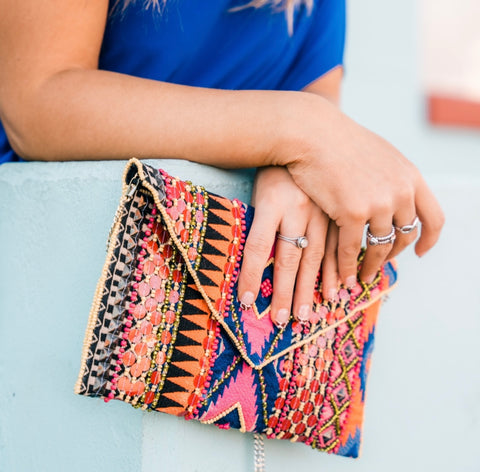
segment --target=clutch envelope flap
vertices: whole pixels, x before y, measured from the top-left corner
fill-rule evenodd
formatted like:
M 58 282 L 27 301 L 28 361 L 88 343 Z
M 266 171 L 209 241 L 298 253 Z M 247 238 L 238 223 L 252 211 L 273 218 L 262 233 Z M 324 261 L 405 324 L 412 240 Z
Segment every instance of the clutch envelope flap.
M 136 159 L 132 159 L 125 173 L 124 184 L 124 194 L 128 192 L 128 185 L 141 185 L 154 199 L 161 216 L 162 222 L 183 258 L 188 272 L 211 312 L 211 316 L 219 322 L 246 362 L 254 369 L 259 369 L 290 351 L 339 326 L 357 313 L 377 301 L 391 289 L 396 282 L 395 261 L 384 264 L 371 285 L 358 284 L 352 291 L 342 287 L 335 303 L 323 300 L 318 286 L 314 294 L 314 305 L 307 329 L 292 318 L 284 329 L 277 328 L 272 322 L 270 316 L 270 305 L 273 286 L 273 250 L 262 277 L 261 289 L 254 306 L 243 311 L 237 299 L 237 277 L 241 267 L 243 246 L 253 219 L 254 208 L 236 200 L 232 200 L 209 193 L 204 188 L 171 177 L 167 174 L 142 163 Z M 196 220 L 199 235 L 193 237 L 188 231 L 188 221 Z M 186 200 L 192 210 L 186 214 Z

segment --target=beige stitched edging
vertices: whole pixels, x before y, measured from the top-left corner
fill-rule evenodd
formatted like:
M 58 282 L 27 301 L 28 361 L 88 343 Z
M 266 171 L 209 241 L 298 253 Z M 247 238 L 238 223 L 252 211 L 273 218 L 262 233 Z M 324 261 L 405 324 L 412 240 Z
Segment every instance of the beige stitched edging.
M 85 375 L 88 352 L 90 348 L 94 331 L 98 318 L 101 301 L 103 296 L 103 292 L 108 274 L 108 270 L 111 264 L 121 221 L 119 217 L 111 231 L 110 240 L 105 261 L 99 281 L 98 281 L 87 324 L 82 351 L 80 371 L 73 392 L 80 395 L 82 382 Z M 120 214 L 124 208 L 127 186 L 125 182 L 127 173 L 130 168 L 130 160 L 124 171 L 122 179 L 122 195 L 115 215 Z
M 157 190 L 146 180 L 143 170 L 143 165 L 138 159 L 132 158 L 127 165 L 127 170 L 134 164 L 137 166 L 138 172 L 143 185 L 151 192 L 155 202 L 163 218 L 172 239 L 183 257 L 190 274 L 194 280 L 198 290 L 202 295 L 210 310 L 213 316 L 222 326 L 228 334 L 234 343 L 244 359 L 253 369 L 259 370 L 274 360 L 282 356 L 291 350 L 300 347 L 328 331 L 334 329 L 351 318 L 357 313 L 372 305 L 392 290 L 398 284 L 396 282 L 386 290 L 381 292 L 378 296 L 361 305 L 351 312 L 341 320 L 333 324 L 328 327 L 318 331 L 274 355 L 257 365 L 251 360 L 233 332 L 225 322 L 222 315 L 215 309 L 210 299 L 204 290 L 196 272 L 189 261 L 187 252 L 177 237 L 171 220 L 158 196 Z

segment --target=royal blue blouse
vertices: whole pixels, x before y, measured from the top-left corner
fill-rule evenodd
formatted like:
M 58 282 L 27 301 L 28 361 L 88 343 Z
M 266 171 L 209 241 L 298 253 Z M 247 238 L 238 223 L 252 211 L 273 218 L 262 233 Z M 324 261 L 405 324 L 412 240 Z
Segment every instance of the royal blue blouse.
M 294 17 L 293 33 L 289 34 L 284 11 L 277 11 L 268 6 L 259 9 L 249 8 L 234 11 L 230 9 L 249 3 L 244 0 L 168 0 L 160 11 L 143 8 L 143 0 L 132 1 L 126 9 L 113 8 L 115 0 L 111 0 L 112 9 L 108 18 L 99 60 L 99 68 L 145 78 L 192 86 L 227 89 L 300 90 L 333 68 L 343 63 L 345 31 L 345 0 L 315 0 L 313 11 L 309 14 L 304 6 L 296 10 Z M 0 163 L 22 160 L 11 149 L 0 121 Z

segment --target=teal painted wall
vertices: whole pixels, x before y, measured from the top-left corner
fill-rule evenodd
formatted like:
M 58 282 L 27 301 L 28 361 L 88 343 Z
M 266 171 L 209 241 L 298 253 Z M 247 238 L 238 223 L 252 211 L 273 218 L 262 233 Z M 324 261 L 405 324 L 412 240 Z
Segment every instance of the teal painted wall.
M 419 78 L 415 2 L 411 0 L 394 4 L 373 0 L 349 3 L 349 28 L 344 108 L 350 115 L 392 141 L 423 170 L 446 211 L 447 223 L 438 246 L 420 261 L 408 251 L 400 257 L 400 285 L 381 312 L 367 398 L 363 456 L 358 462 L 328 456 L 288 442 L 270 441 L 266 443 L 267 471 L 324 470 L 331 472 L 355 471 L 370 472 L 479 471 L 480 411 L 480 353 L 478 337 L 480 330 L 480 291 L 478 287 L 480 216 L 480 133 L 472 131 L 436 129 L 426 124 Z M 252 439 L 235 431 L 223 431 L 159 414 L 144 414 L 126 405 L 75 396 L 73 392 L 90 304 L 105 255 L 105 243 L 120 193 L 120 180 L 124 162 L 52 164 L 36 163 L 0 166 L 0 472 L 76 472 L 108 470 L 118 472 L 246 472 L 252 469 Z M 188 163 L 156 162 L 172 173 L 206 185 L 212 191 L 248 200 L 251 176 L 248 172 L 230 173 Z
M 160 414 L 140 412 L 127 405 L 75 396 L 72 389 L 77 375 L 83 337 L 94 289 L 105 257 L 105 242 L 120 193 L 120 179 L 124 163 L 38 163 L 5 165 L 0 168 L 0 472 L 113 470 L 122 472 L 217 471 L 245 472 L 252 470 L 253 438 L 234 431 L 224 431 Z M 480 220 L 471 216 L 480 214 L 480 177 L 453 175 L 429 179 L 445 210 L 448 223 L 436 250 L 420 261 L 409 252 L 400 257 L 400 284 L 381 313 L 368 391 L 363 456 L 358 462 L 322 454 L 298 444 L 271 440 L 266 443 L 267 471 L 315 468 L 336 472 L 351 470 L 370 472 L 431 470 L 479 472 L 480 464 L 476 451 L 480 433 L 480 389 L 478 335 L 480 328 L 480 294 L 477 277 L 479 254 L 470 250 L 478 245 Z M 232 173 L 176 161 L 154 161 L 171 173 L 200 182 L 215 192 L 247 200 L 250 187 L 251 172 Z M 459 230 L 464 242 L 458 245 Z
M 126 405 L 76 396 L 72 393 L 78 371 L 84 333 L 93 293 L 105 259 L 105 243 L 121 192 L 121 178 L 125 162 L 102 162 L 98 163 L 44 163 L 8 164 L 0 167 L 0 464 L 0 472 L 69 471 L 100 470 L 100 463 L 110 470 L 131 472 L 140 470 L 142 462 L 142 413 Z M 154 163 L 174 173 L 205 183 L 215 192 L 248 200 L 252 177 L 251 170 L 232 173 L 187 163 L 169 161 Z M 169 444 L 175 440 L 166 432 Z
M 122 405 L 113 404 L 106 408 L 103 402 L 74 396 L 73 388 L 79 366 L 83 334 L 94 289 L 103 262 L 105 242 L 112 216 L 117 204 L 122 164 L 33 164 L 0 166 L 0 405 L 0 468 L 1 472 L 70 471 L 98 470 L 98 466 L 88 469 L 91 464 L 112 465 L 114 470 L 135 471 L 141 459 L 141 419 L 133 409 L 122 409 Z M 119 457 L 119 451 L 129 452 Z

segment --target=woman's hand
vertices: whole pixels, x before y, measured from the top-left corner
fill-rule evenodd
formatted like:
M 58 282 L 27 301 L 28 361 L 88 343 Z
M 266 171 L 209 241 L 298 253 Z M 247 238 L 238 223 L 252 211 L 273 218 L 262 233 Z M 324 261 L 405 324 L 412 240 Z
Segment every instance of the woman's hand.
M 415 247 L 418 257 L 424 254 L 436 243 L 444 222 L 443 213 L 437 201 L 417 169 L 401 153 L 385 140 L 354 122 L 326 100 L 316 95 L 304 93 L 296 95 L 295 102 L 290 108 L 290 117 L 282 131 L 281 145 L 275 150 L 280 159 L 277 164 L 286 165 L 296 183 L 336 224 L 338 228 L 329 239 L 339 238 L 336 249 L 340 279 L 349 287 L 356 283 L 357 260 L 366 223 L 370 225 L 370 232 L 376 236 L 386 236 L 392 231 L 392 224 L 400 227 L 412 224 L 417 214 L 422 224 L 421 235 Z M 384 260 L 395 256 L 416 238 L 417 234 L 415 230 L 406 234 L 397 231 L 395 245 L 368 245 L 360 277 L 367 282 L 371 281 Z
M 255 206 L 255 217 L 245 245 L 244 258 L 239 279 L 238 293 L 240 302 L 246 306 L 252 305 L 256 298 L 260 287 L 262 275 L 274 244 L 277 232 L 288 237 L 306 236 L 309 243 L 305 249 L 299 249 L 295 245 L 280 239 L 276 240 L 272 303 L 271 310 L 272 320 L 280 327 L 287 324 L 290 315 L 293 301 L 293 311 L 295 318 L 302 322 L 306 321 L 310 318 L 313 302 L 313 296 L 316 279 L 323 257 L 329 219 L 295 183 L 285 168 L 277 167 L 268 167 L 258 169 L 251 203 Z

